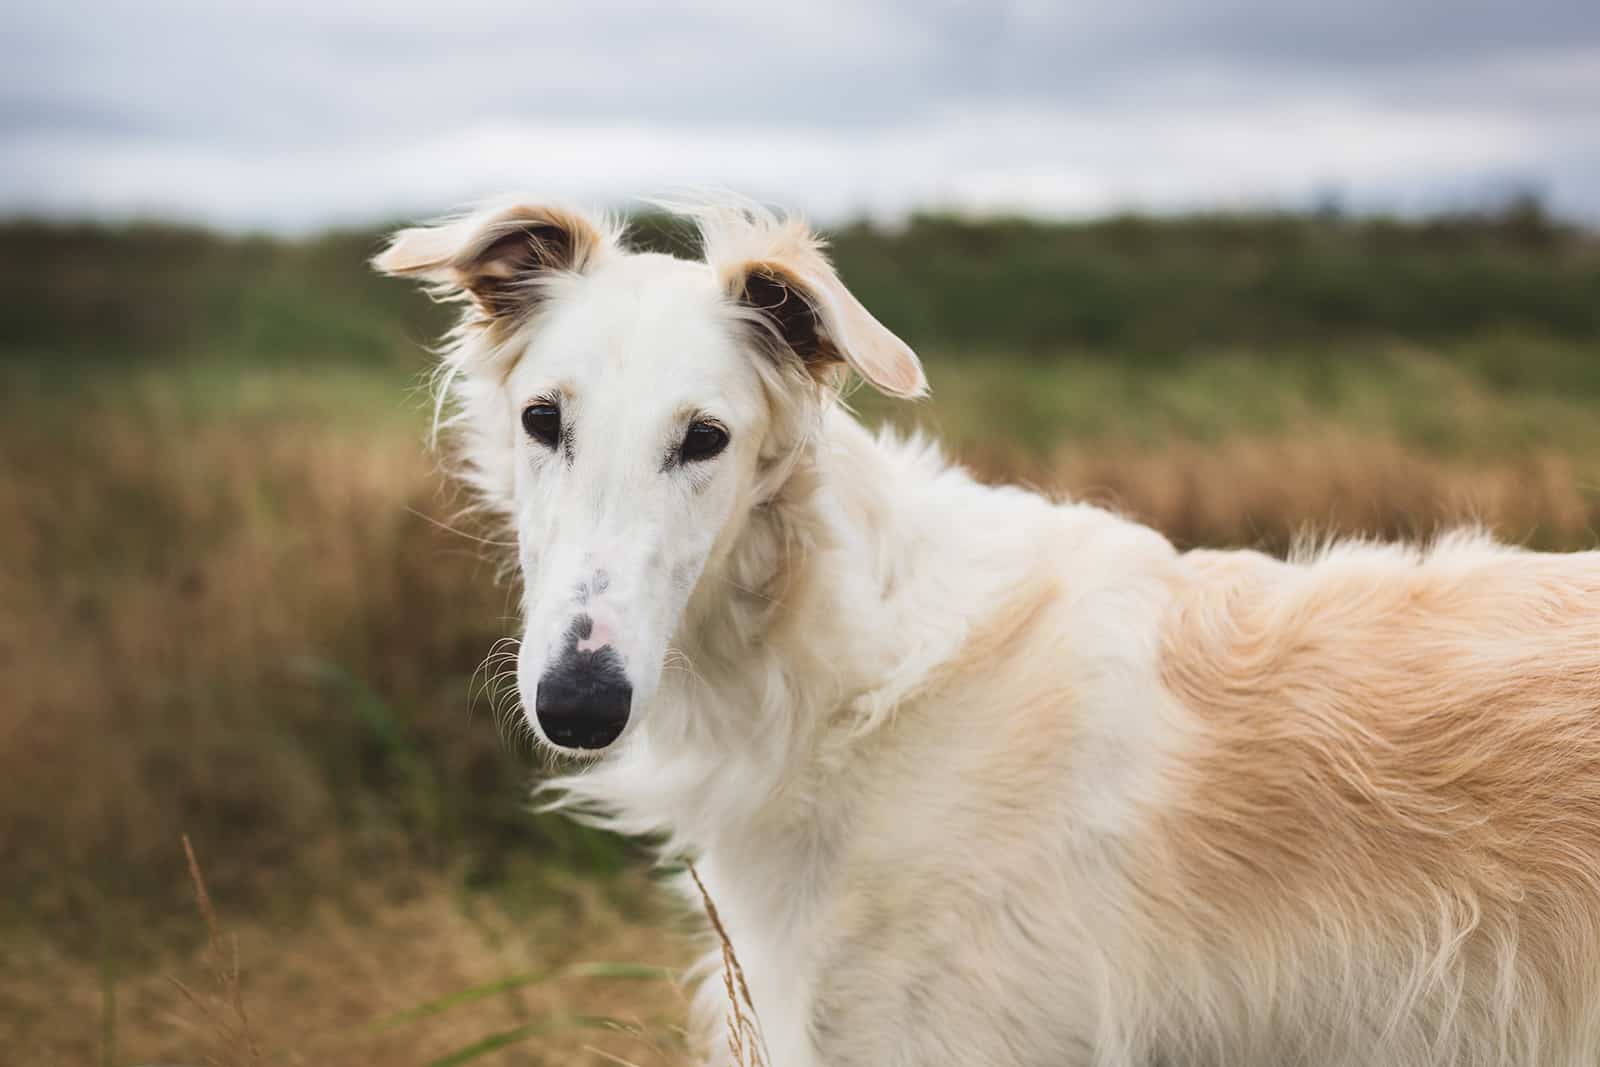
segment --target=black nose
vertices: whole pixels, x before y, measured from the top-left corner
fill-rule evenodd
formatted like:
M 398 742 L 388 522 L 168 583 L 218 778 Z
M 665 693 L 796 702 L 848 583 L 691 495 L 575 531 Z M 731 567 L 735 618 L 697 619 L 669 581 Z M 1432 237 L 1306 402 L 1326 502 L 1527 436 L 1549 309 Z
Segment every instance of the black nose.
M 581 749 L 596 749 L 606 747 L 621 734 L 628 720 L 633 691 L 615 657 L 606 650 L 600 654 L 569 653 L 547 671 L 537 685 L 535 711 L 540 727 L 551 742 L 562 747 Z

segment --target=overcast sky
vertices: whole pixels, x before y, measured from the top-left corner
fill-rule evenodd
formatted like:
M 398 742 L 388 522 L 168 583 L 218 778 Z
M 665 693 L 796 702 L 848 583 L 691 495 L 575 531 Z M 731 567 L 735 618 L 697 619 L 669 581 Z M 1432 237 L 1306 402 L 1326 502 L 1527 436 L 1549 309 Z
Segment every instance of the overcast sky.
M 437 212 L 511 188 L 605 204 L 633 196 L 715 185 L 802 207 L 825 219 L 864 212 L 892 218 L 919 207 L 1077 216 L 1122 209 L 1309 205 L 1334 195 L 1351 208 L 1412 211 L 1473 206 L 1531 185 L 1561 212 L 1600 222 L 1600 0 L 1212 0 L 1087 0 L 1075 3 L 804 0 L 787 4 L 389 0 L 358 5 L 308 0 L 60 0 L 6 6 L 0 32 L 0 211 L 185 217 L 233 227 L 299 228 Z

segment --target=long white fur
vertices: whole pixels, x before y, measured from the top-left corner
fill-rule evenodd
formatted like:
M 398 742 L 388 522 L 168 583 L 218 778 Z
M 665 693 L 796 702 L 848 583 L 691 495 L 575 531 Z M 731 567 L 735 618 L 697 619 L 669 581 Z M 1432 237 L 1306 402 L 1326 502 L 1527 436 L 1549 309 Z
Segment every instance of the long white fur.
M 1219 691 L 1185 651 L 1225 636 L 1259 599 L 1303 649 L 1369 607 L 1362 581 L 1446 598 L 1467 573 L 1517 589 L 1519 554 L 1468 537 L 1423 554 L 1347 545 L 1297 564 L 1246 554 L 1179 554 L 1158 533 L 1100 509 L 976 483 L 924 442 L 867 433 L 837 401 L 835 378 L 773 363 L 733 290 L 743 265 L 798 259 L 795 276 L 830 286 L 815 239 L 794 221 L 742 206 L 697 208 L 708 264 L 628 253 L 617 234 L 596 224 L 603 264 L 545 279 L 540 312 L 504 329 L 472 312 L 444 349 L 445 381 L 472 486 L 518 533 L 525 580 L 524 701 L 565 618 L 559 594 L 603 543 L 626 578 L 615 619 L 637 694 L 632 723 L 610 750 L 544 787 L 553 802 L 697 862 L 746 972 L 774 1067 L 926 1065 L 1578 1064 L 1600 1063 L 1600 874 L 1575 872 L 1559 909 L 1518 912 L 1516 872 L 1491 901 L 1480 853 L 1440 842 L 1441 865 L 1409 867 L 1407 855 L 1352 857 L 1349 885 L 1290 884 L 1295 872 L 1205 809 L 1208 794 L 1251 796 L 1226 774 L 1227 754 L 1284 734 L 1270 712 L 1241 726 L 1204 706 Z M 702 494 L 652 487 L 643 444 L 681 380 L 750 409 L 728 416 L 759 439 L 731 448 Z M 1560 770 L 1578 815 L 1536 845 L 1581 866 L 1595 851 L 1569 835 L 1600 824 L 1600 656 L 1565 647 L 1572 672 L 1596 671 L 1592 690 L 1552 677 L 1507 715 L 1560 704 L 1575 760 Z M 1379 829 L 1401 818 L 1406 783 L 1367 782 L 1363 753 L 1400 743 L 1358 708 L 1307 757 L 1308 778 L 1369 797 L 1349 818 Z M 564 473 L 521 440 L 516 411 L 558 377 L 594 430 Z M 1600 563 L 1592 553 L 1527 573 L 1549 623 L 1600 617 Z M 924 381 L 909 352 L 867 314 L 834 338 L 880 379 L 916 394 Z M 1510 646 L 1510 601 L 1462 604 L 1443 630 Z M 1517 687 L 1500 657 L 1498 678 L 1420 678 L 1445 708 L 1469 682 L 1488 695 Z M 698 570 L 663 624 L 630 623 L 673 595 L 650 576 L 668 565 Z M 711 1062 L 726 1062 L 720 983 L 707 984 L 701 998 Z M 421 243 L 437 260 L 479 231 L 471 218 Z M 696 550 L 677 550 L 679 522 L 716 524 Z M 1273 832 L 1289 857 L 1315 828 L 1289 822 Z M 380 267 L 427 276 L 398 243 Z M 627 481 L 627 506 L 606 505 L 606 477 Z M 1455 763 L 1501 758 L 1468 741 Z M 598 513 L 594 522 L 552 521 L 548 511 Z M 1355 690 L 1369 665 L 1353 653 L 1346 665 Z

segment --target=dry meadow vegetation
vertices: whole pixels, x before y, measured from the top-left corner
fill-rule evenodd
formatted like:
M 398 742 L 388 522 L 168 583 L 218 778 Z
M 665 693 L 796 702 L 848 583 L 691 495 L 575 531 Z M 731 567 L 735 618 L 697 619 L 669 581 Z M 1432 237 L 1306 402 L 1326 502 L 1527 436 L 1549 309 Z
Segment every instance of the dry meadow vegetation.
M 438 310 L 367 281 L 359 266 L 371 239 L 344 234 L 296 244 L 164 230 L 113 231 L 18 224 L 0 233 L 10 265 L 29 257 L 43 268 L 0 284 L 0 621 L 0 1060 L 22 1063 L 534 1064 L 683 1062 L 683 994 L 663 973 L 688 959 L 683 920 L 658 903 L 639 848 L 526 810 L 522 798 L 539 759 L 495 720 L 510 695 L 478 670 L 494 641 L 514 627 L 514 588 L 424 447 L 425 404 L 413 387 Z M 1541 548 L 1591 547 L 1600 524 L 1600 267 L 1590 238 L 1510 214 L 1473 232 L 1307 223 L 1309 237 L 1282 220 L 1063 227 L 919 225 L 897 238 L 855 229 L 841 235 L 843 273 L 918 343 L 943 330 L 966 347 L 928 345 L 935 401 L 907 412 L 855 395 L 864 417 L 935 431 L 981 476 L 1097 500 L 1153 523 L 1183 545 L 1248 545 L 1284 552 L 1294 541 L 1331 535 L 1418 536 L 1467 520 Z M 987 295 L 990 329 L 952 290 L 1021 271 L 1020 263 L 1060 284 Z M 182 835 L 200 859 L 216 934 L 198 912 Z M 1227 269 L 1203 302 L 1182 295 L 1203 262 Z M 1016 307 L 1050 307 L 1086 292 L 1070 317 L 1017 320 Z M 1473 293 L 1470 328 L 1451 333 L 1458 287 Z M 1340 309 L 1364 328 L 1338 331 Z

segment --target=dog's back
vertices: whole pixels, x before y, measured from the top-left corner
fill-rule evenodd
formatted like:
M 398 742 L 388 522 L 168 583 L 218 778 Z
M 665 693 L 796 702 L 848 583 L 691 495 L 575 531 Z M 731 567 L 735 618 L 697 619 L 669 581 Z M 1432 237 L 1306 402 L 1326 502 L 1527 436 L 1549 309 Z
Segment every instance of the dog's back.
M 1388 1055 L 1397 1063 L 1592 1063 L 1600 1051 L 1600 553 L 1558 556 L 1517 551 L 1461 536 L 1424 553 L 1395 547 L 1344 546 L 1292 565 L 1249 554 L 1199 553 L 1190 556 L 1163 631 L 1161 675 L 1194 729 L 1157 822 L 1159 859 L 1148 871 L 1151 918 L 1190 932 L 1188 990 L 1173 989 L 1179 1016 L 1194 1020 L 1195 1032 L 1172 1035 L 1179 1045 L 1205 1046 L 1204 1017 L 1259 1020 L 1330 1055 Z

